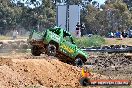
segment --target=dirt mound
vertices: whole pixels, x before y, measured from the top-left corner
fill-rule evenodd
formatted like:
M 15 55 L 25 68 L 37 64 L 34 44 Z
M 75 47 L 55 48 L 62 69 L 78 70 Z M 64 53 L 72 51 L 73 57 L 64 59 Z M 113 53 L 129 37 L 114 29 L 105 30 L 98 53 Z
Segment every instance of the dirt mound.
M 79 87 L 79 83 L 78 80 L 81 76 L 80 75 L 80 71 L 78 71 L 78 69 L 74 67 L 59 61 L 56 59 L 48 59 L 50 58 L 43 59 L 45 58 L 39 59 L 12 59 L 0 58 L 0 87 L 3 88 L 13 88 L 11 87 L 18 88 L 24 88 L 24 87 L 36 85 L 40 87 L 41 88 L 46 87 L 50 88 L 48 87 L 67 88 L 75 88 Z
M 48 57 L 47 55 L 43 55 L 36 57 L 31 55 L 27 53 L 23 54 L 14 53 L 10 55 L 6 54 L 2 56 L 1 54 L 0 59 L 0 88 L 36 88 L 32 86 L 37 86 L 37 88 L 77 88 L 82 88 L 79 83 L 79 80 L 81 76 L 81 69 L 67 64 L 60 61 L 57 58 L 53 57 Z M 94 68 L 93 71 L 97 73 L 93 73 L 93 75 L 92 79 L 130 79 L 132 78 L 132 74 L 128 73 L 130 74 L 124 73 L 122 75 L 120 71 L 113 71 L 109 69 L 97 70 L 99 71 L 94 70 L 97 68 Z M 93 65 L 92 67 L 94 67 Z
M 4 65 L 11 66 L 13 62 L 12 61 L 11 59 L 5 58 L 1 58 L 0 56 L 0 66 Z

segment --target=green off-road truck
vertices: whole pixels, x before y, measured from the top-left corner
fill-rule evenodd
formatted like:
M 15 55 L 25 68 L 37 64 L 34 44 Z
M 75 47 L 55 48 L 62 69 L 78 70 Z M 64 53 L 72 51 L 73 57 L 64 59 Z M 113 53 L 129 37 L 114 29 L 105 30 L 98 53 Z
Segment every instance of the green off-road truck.
M 71 34 L 65 30 L 61 29 L 63 28 L 56 27 L 54 28 L 46 29 L 45 31 L 41 32 L 36 32 L 34 29 L 31 33 L 29 37 L 28 41 L 32 46 L 31 51 L 32 55 L 36 56 L 40 56 L 40 54 L 45 53 L 49 55 L 50 56 L 60 56 L 58 57 L 62 59 L 61 60 L 67 61 L 66 62 L 71 64 L 71 63 L 79 66 L 83 65 L 87 60 L 88 56 L 88 54 L 77 47 L 73 40 L 73 38 Z

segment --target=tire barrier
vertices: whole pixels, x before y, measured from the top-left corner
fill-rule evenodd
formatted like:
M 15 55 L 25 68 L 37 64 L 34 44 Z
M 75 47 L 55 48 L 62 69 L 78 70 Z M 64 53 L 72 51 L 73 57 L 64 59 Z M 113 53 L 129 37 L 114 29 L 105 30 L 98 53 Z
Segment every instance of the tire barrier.
M 82 48 L 82 50 L 89 52 L 102 52 L 115 53 L 132 53 L 132 46 L 122 45 L 112 45 L 108 46 L 96 47 Z

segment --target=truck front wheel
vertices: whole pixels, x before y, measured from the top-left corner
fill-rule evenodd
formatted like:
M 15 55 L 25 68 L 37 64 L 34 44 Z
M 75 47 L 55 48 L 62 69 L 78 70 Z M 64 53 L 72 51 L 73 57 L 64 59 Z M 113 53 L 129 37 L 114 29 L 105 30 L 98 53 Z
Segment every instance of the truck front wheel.
M 55 56 L 56 54 L 56 46 L 53 44 L 48 44 L 46 51 L 46 53 L 50 56 Z
M 79 67 L 82 67 L 84 64 L 81 57 L 77 57 L 75 60 L 75 65 Z
M 85 87 L 91 84 L 90 79 L 88 78 L 84 78 L 84 77 L 79 80 L 79 81 L 82 87 L 83 86 Z
M 32 46 L 31 51 L 32 55 L 36 56 L 40 56 L 41 52 L 39 48 L 40 47 L 34 46 Z

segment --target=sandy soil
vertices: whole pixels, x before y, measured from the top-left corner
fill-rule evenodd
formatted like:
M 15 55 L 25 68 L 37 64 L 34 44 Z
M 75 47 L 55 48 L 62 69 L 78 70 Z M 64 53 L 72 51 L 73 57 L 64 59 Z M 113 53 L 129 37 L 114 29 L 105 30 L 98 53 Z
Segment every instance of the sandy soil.
M 46 58 L 38 59 L 32 59 L 28 58 L 22 59 L 17 59 L 3 58 L 4 57 L 0 58 L 0 83 L 2 88 L 7 88 L 11 87 L 18 88 L 16 87 L 22 88 L 33 85 L 37 85 L 43 87 L 59 87 L 63 88 L 63 86 L 65 87 L 69 87 L 73 88 L 74 87 L 78 87 L 79 85 L 78 80 L 80 76 L 80 72 L 75 69 L 71 66 L 59 61 L 55 59 L 44 59 Z
M 30 86 L 37 86 L 40 88 L 82 88 L 79 83 L 79 80 L 81 76 L 81 69 L 71 65 L 69 65 L 58 60 L 57 58 L 53 57 L 48 57 L 45 55 L 43 55 L 39 57 L 34 57 L 29 54 L 17 54 L 16 53 L 9 55 L 10 54 L 6 54 L 0 55 L 0 88 L 26 88 Z M 93 78 L 99 79 L 100 78 L 107 78 L 107 77 L 94 73 L 92 74 L 94 74 Z

